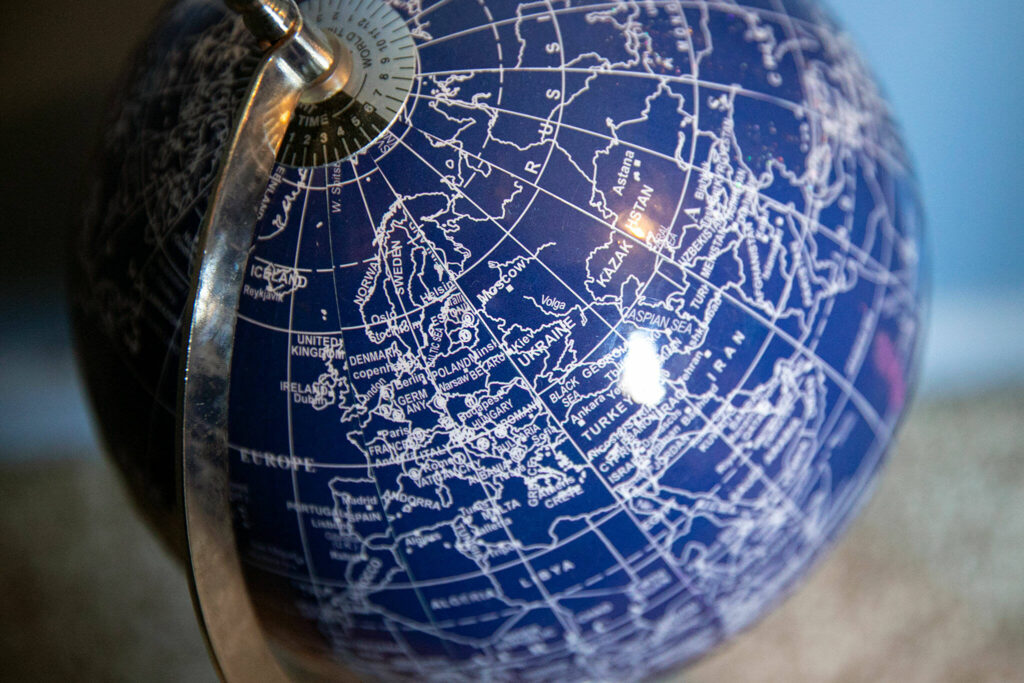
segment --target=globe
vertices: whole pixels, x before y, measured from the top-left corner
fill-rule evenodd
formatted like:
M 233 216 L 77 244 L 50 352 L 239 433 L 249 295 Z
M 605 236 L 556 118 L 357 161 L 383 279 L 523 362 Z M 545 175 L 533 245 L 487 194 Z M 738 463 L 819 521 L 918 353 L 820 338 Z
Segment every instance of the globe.
M 297 110 L 259 206 L 234 337 L 229 426 L 232 524 L 249 594 L 270 643 L 291 668 L 388 680 L 635 680 L 679 667 L 748 626 L 784 596 L 845 527 L 872 487 L 907 402 L 921 323 L 921 207 L 910 163 L 886 103 L 850 42 L 818 5 L 800 0 L 705 1 L 309 0 L 304 14 L 350 47 L 359 77 L 350 91 Z M 183 326 L 199 230 L 224 144 L 259 54 L 239 20 L 206 0 L 170 3 L 129 71 L 104 134 L 92 192 L 76 239 L 71 283 L 79 353 L 104 438 L 142 510 L 173 549 L 184 549 L 175 437 Z

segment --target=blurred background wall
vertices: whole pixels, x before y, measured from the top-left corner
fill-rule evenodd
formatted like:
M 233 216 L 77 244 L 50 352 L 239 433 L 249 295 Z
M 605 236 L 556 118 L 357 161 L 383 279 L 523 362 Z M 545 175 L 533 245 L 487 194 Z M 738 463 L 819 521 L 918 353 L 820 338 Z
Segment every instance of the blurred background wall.
M 694 680 L 749 677 L 748 657 L 776 663 L 761 672 L 807 680 L 981 680 L 984 661 L 993 662 L 991 681 L 1024 675 L 1024 601 L 1019 567 L 1024 566 L 1024 235 L 1021 224 L 1024 172 L 1020 111 L 1024 110 L 1024 53 L 1020 41 L 1024 4 L 1014 0 L 831 0 L 832 10 L 854 37 L 888 93 L 915 158 L 928 212 L 933 293 L 921 388 L 900 449 L 875 501 L 836 554 L 796 598 L 734 646 L 694 671 Z M 0 676 L 21 671 L 21 679 L 60 680 L 75 672 L 79 680 L 131 679 L 131 666 L 159 663 L 158 681 L 211 675 L 188 609 L 184 580 L 124 507 L 123 496 L 100 455 L 73 365 L 61 288 L 66 243 L 93 141 L 122 62 L 143 36 L 161 2 L 157 0 L 46 0 L 19 6 L 0 22 L 0 532 L 0 594 L 5 602 L 0 653 Z M 864 664 L 884 655 L 904 664 L 871 668 Z M 832 664 L 806 653 L 829 647 Z M 26 531 L 39 517 L 51 520 L 37 532 Z
M 1024 3 L 1008 0 L 990 0 L 980 3 L 957 0 L 832 0 L 831 7 L 852 34 L 887 91 L 915 160 L 925 199 L 932 261 L 933 305 L 923 376 L 924 395 L 980 390 L 989 385 L 1019 381 L 1024 375 L 1024 230 L 1021 211 L 1024 206 L 1024 129 L 1019 122 L 1024 103 L 1024 49 L 1018 28 L 1024 24 Z

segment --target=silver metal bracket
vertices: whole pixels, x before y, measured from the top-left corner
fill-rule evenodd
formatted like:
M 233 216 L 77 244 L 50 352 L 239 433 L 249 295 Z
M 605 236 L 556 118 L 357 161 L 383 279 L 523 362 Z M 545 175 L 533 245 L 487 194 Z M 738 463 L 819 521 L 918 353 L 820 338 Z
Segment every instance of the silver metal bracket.
M 351 55 L 331 36 L 306 23 L 292 0 L 226 0 L 229 6 L 242 14 L 259 42 L 269 49 L 254 76 L 224 154 L 199 234 L 198 259 L 192 286 L 192 298 L 186 310 L 182 391 L 179 411 L 184 505 L 191 570 L 190 577 L 194 602 L 212 656 L 222 678 L 229 681 L 284 681 L 288 679 L 267 643 L 248 595 L 233 533 L 229 495 L 228 402 L 236 318 L 246 266 L 256 227 L 256 211 L 267 185 L 282 139 L 300 99 L 327 97 L 342 88 L 351 71 Z

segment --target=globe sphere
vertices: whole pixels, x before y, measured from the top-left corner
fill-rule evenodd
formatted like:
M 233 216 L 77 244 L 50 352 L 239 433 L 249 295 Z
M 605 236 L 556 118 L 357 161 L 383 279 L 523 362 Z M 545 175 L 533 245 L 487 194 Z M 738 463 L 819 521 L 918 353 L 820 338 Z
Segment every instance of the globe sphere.
M 556 2 L 478 0 L 309 0 L 305 15 L 349 44 L 373 106 L 348 98 L 299 107 L 260 205 L 237 321 L 230 389 L 231 501 L 237 545 L 254 607 L 279 656 L 298 671 L 342 671 L 388 680 L 633 680 L 686 663 L 753 622 L 786 593 L 844 528 L 871 488 L 905 407 L 921 325 L 921 206 L 908 158 L 884 100 L 847 38 L 816 4 L 800 0 Z M 103 435 L 141 508 L 172 547 L 183 549 L 175 447 L 183 314 L 196 261 L 197 234 L 232 120 L 259 56 L 242 24 L 209 0 L 180 0 L 167 8 L 127 76 L 104 137 L 94 185 L 73 253 L 72 298 L 80 355 Z

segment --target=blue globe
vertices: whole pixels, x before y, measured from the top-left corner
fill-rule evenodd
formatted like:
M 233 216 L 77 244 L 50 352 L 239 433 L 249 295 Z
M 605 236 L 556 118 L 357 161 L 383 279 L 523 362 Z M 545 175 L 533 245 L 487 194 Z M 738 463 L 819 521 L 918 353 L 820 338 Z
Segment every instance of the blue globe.
M 427 680 L 633 680 L 686 663 L 755 621 L 801 577 L 865 501 L 904 410 L 921 323 L 921 211 L 915 179 L 886 104 L 849 41 L 817 5 L 799 0 L 558 2 L 489 0 L 309 0 L 306 15 L 353 45 L 363 93 L 300 108 L 260 205 L 237 324 L 230 396 L 231 494 L 237 544 L 254 606 L 280 657 L 298 670 L 350 670 L 365 678 Z M 181 548 L 181 510 L 175 483 L 174 427 L 181 335 L 198 230 L 231 121 L 259 55 L 241 25 L 212 1 L 183 0 L 169 6 L 132 70 L 106 132 L 96 182 L 76 243 L 72 293 L 82 362 L 107 443 L 143 509 L 172 547 Z M 364 25 L 354 16 L 393 17 Z

